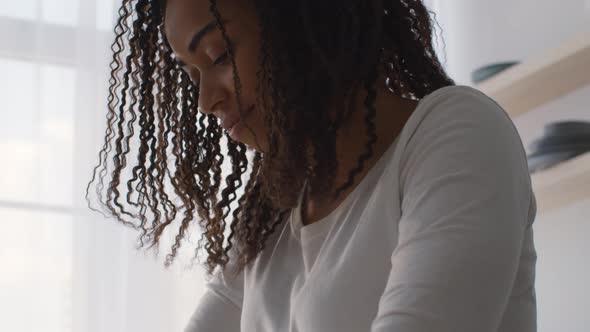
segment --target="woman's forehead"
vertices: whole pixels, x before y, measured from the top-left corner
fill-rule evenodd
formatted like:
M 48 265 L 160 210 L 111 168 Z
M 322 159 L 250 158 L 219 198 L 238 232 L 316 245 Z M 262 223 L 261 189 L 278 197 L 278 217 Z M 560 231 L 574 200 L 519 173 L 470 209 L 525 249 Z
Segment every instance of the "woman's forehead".
M 175 48 L 186 47 L 192 34 L 200 27 L 203 27 L 209 23 L 213 17 L 210 12 L 209 7 L 209 0 L 166 0 L 164 27 L 164 31 L 169 42 Z
M 186 48 L 195 34 L 216 19 L 211 11 L 211 0 L 166 0 L 164 27 L 164 32 L 170 44 L 177 48 L 181 47 Z M 217 0 L 217 10 L 221 17 L 222 21 L 227 22 L 231 21 L 234 26 L 238 26 L 245 28 L 252 25 L 252 21 L 256 21 L 254 17 L 252 4 L 244 0 Z

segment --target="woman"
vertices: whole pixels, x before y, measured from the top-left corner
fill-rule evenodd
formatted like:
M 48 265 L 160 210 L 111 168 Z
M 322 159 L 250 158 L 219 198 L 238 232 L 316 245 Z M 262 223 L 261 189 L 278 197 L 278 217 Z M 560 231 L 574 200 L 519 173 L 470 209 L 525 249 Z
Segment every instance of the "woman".
M 208 288 L 185 331 L 279 331 L 528 332 L 537 330 L 534 279 L 536 257 L 531 228 L 536 210 L 523 144 L 509 117 L 499 105 L 477 89 L 456 85 L 445 73 L 433 49 L 430 14 L 419 0 L 262 1 L 230 0 L 124 0 L 116 30 L 106 141 L 92 182 L 98 177 L 100 194 L 106 177 L 110 177 L 103 206 L 121 221 L 142 231 L 141 240 L 155 245 L 174 219 L 181 223 L 166 264 L 171 264 L 185 234 L 200 230 L 207 255 Z M 126 185 L 121 178 L 130 150 L 139 154 Z M 222 177 L 222 162 L 229 154 L 231 171 Z M 112 172 L 107 169 L 107 155 L 112 154 Z

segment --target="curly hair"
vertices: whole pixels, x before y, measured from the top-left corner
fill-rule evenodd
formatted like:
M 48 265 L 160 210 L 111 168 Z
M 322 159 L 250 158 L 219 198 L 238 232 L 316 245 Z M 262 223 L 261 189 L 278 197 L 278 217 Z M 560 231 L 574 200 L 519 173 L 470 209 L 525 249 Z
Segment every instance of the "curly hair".
M 260 65 L 257 75 L 257 102 L 264 111 L 264 121 L 267 128 L 268 151 L 249 154 L 245 145 L 231 140 L 218 124 L 216 117 L 198 112 L 199 87 L 178 65 L 164 33 L 164 0 L 124 0 L 118 12 L 109 85 L 107 124 L 104 144 L 85 194 L 90 207 L 90 188 L 93 183 L 102 209 L 122 223 L 141 231 L 140 246 L 157 246 L 164 230 L 182 215 L 174 243 L 165 261 L 166 268 L 172 263 L 183 240 L 196 220 L 202 234 L 195 252 L 195 258 L 203 247 L 208 255 L 205 264 L 207 274 L 235 259 L 234 273 L 238 273 L 254 260 L 278 225 L 285 221 L 306 182 L 309 192 L 338 194 L 350 187 L 372 154 L 375 141 L 376 83 L 380 73 L 385 76 L 387 89 L 401 97 L 417 100 L 442 87 L 455 84 L 444 71 L 433 49 L 431 15 L 420 0 L 349 0 L 253 1 L 260 25 Z M 352 111 L 352 92 L 365 88 L 364 117 L 367 132 L 366 145 L 343 185 L 333 191 L 334 171 L 338 165 L 336 158 L 336 133 Z M 225 41 L 233 69 L 236 98 L 240 100 L 240 79 L 237 74 L 232 47 L 215 0 L 210 0 L 210 10 Z M 221 174 L 224 155 L 231 159 L 230 174 Z M 127 164 L 130 151 L 137 154 L 133 168 Z M 326 110 L 330 107 L 337 109 L 335 122 Z M 124 169 L 131 178 L 123 185 Z M 221 153 L 224 140 L 228 153 Z M 229 236 L 224 234 L 229 222 Z M 105 193 L 105 178 L 109 184 Z

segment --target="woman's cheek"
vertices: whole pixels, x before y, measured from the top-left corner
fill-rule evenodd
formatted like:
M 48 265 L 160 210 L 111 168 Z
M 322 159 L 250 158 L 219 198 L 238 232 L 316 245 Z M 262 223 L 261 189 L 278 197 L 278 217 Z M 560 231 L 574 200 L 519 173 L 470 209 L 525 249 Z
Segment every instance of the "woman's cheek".
M 219 71 L 219 75 L 224 85 L 230 87 L 230 90 L 233 91 L 235 90 L 234 84 L 233 73 L 231 62 L 227 65 L 222 66 L 218 66 L 217 70 Z

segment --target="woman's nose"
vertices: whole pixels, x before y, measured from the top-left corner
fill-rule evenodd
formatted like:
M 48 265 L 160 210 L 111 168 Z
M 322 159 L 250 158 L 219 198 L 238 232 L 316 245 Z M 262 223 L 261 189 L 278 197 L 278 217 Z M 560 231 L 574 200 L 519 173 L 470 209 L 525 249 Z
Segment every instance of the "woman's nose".
M 203 113 L 207 114 L 211 114 L 216 112 L 223 108 L 225 97 L 224 91 L 223 87 L 219 84 L 213 84 L 213 82 L 208 82 L 201 76 L 201 81 L 199 89 L 199 99 L 198 110 Z
M 221 109 L 222 102 L 221 100 L 209 107 L 205 107 L 200 101 L 197 109 L 198 111 L 205 114 L 214 114 Z

